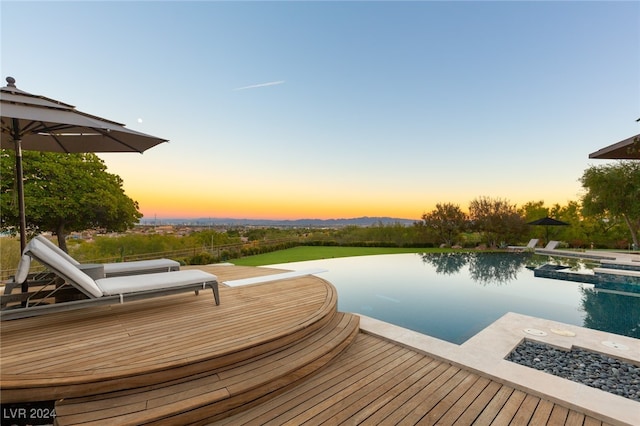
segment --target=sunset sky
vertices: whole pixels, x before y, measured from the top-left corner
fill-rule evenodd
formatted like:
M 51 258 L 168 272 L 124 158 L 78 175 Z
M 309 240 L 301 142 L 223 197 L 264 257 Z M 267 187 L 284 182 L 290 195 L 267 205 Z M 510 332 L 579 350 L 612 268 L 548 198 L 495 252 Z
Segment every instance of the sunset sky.
M 110 172 L 123 177 L 126 194 L 138 202 L 145 218 L 254 218 L 279 219 L 383 216 L 416 219 L 439 203 L 452 202 L 466 210 L 471 199 L 483 196 L 506 199 L 517 205 L 542 199 L 548 206 L 580 199 L 580 178 L 587 167 L 605 162 L 588 158 L 589 153 L 639 133 L 640 103 L 640 2 L 223 2 L 118 1 L 110 2 L 16 2 L 3 0 L 0 4 L 2 78 L 14 76 L 18 88 L 73 104 L 80 110 L 126 124 L 129 128 L 171 140 L 142 154 L 101 154 Z

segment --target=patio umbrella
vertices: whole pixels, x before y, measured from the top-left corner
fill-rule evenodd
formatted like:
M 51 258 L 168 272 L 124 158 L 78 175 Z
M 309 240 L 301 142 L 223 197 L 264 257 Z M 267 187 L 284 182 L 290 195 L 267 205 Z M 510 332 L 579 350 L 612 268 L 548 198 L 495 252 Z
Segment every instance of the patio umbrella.
M 66 153 L 105 152 L 136 152 L 141 153 L 150 148 L 167 140 L 128 129 L 122 124 L 75 110 L 74 106 L 41 96 L 18 90 L 12 77 L 6 77 L 7 86 L 0 88 L 0 101 L 1 131 L 0 148 L 14 149 L 16 154 L 16 173 L 21 250 L 26 246 L 26 224 L 23 185 L 22 160 L 22 150 L 33 150 Z
M 549 216 L 527 223 L 528 225 L 545 226 L 546 234 L 545 241 L 548 242 L 549 240 L 549 226 L 570 226 L 570 224 L 556 219 L 550 218 Z
M 640 134 L 630 137 L 617 143 L 608 146 L 593 153 L 589 154 L 589 158 L 598 159 L 631 159 L 640 160 Z

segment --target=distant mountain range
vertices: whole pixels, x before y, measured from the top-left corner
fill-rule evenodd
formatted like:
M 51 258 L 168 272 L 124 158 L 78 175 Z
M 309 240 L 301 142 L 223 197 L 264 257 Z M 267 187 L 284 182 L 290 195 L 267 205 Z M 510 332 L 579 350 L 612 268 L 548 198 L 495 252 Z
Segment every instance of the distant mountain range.
M 323 219 L 270 220 L 268 219 L 248 219 L 226 218 L 199 218 L 193 219 L 173 218 L 165 219 L 141 218 L 140 225 L 172 225 L 195 226 L 258 226 L 281 227 L 309 227 L 320 228 L 322 227 L 333 228 L 349 226 L 360 226 L 365 227 L 379 224 L 381 223 L 386 225 L 399 223 L 408 226 L 413 224 L 415 220 L 399 218 L 385 217 L 361 217 L 357 218 Z

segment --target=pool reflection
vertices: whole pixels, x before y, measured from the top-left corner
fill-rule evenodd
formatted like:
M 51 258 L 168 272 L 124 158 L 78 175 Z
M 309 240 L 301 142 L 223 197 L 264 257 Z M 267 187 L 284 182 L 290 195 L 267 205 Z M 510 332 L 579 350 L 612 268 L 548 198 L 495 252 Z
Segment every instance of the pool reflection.
M 518 278 L 518 274 L 527 264 L 527 260 L 531 258 L 531 255 L 524 253 L 436 253 L 432 254 L 421 254 L 423 262 L 434 265 L 436 273 L 447 274 L 451 274 L 461 272 L 462 268 L 468 265 L 470 278 L 475 282 L 482 285 L 487 285 L 491 284 L 502 285 L 514 281 Z
M 525 253 L 446 253 L 442 254 L 405 254 L 352 257 L 274 265 L 274 267 L 297 270 L 312 268 L 323 268 L 329 271 L 320 275 L 338 288 L 338 309 L 345 312 L 355 312 L 455 343 L 462 343 L 508 312 L 513 312 L 630 336 L 638 337 L 640 318 L 640 297 L 607 293 L 587 284 L 535 277 L 529 268 L 552 262 L 549 257 Z M 573 260 L 571 267 L 578 269 L 588 267 Z

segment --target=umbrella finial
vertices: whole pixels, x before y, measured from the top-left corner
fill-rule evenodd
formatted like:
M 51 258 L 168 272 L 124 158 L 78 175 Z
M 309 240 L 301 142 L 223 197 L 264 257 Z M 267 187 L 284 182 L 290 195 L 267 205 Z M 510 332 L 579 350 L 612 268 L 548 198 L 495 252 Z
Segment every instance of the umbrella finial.
M 7 78 L 6 76 L 7 86 L 8 87 L 14 87 L 15 89 L 15 79 L 12 77 L 8 76 Z

